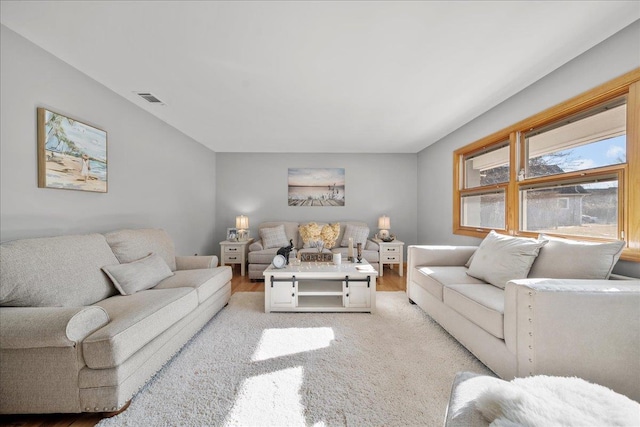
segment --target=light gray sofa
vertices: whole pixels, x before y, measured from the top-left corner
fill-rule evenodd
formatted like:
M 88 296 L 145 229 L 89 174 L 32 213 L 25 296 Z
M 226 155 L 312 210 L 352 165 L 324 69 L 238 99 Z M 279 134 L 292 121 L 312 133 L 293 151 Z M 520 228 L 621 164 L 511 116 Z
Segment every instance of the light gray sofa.
M 41 413 L 114 412 L 123 408 L 132 397 L 171 357 L 227 303 L 230 297 L 232 273 L 230 267 L 216 267 L 219 260 L 215 256 L 175 257 L 173 243 L 165 231 L 153 229 L 140 230 L 123 230 L 110 233 L 19 240 L 1 244 L 0 252 L 0 414 Z M 150 253 L 158 254 L 166 262 L 170 276 L 152 288 L 127 295 L 120 295 L 107 275 L 101 271 L 102 267 L 127 263 L 146 257 Z
M 264 248 L 261 240 L 259 238 L 250 245 L 248 257 L 249 278 L 253 280 L 264 280 L 263 272 L 271 263 L 279 248 Z M 272 228 L 283 224 L 287 240 L 293 240 L 295 250 L 289 256 L 296 256 L 298 251 L 306 252 L 312 252 L 317 250 L 313 248 L 305 249 L 303 247 L 304 243 L 299 232 L 299 226 L 310 223 L 311 221 L 303 223 L 283 221 L 273 221 L 269 222 L 264 222 L 259 225 L 259 230 L 266 228 Z M 342 253 L 342 260 L 347 258 L 348 247 L 341 247 L 340 244 L 344 236 L 347 224 L 358 226 L 368 227 L 367 223 L 356 221 L 335 221 L 340 223 L 340 232 L 337 239 L 336 247 L 322 250 L 326 252 Z M 369 262 L 376 270 L 379 270 L 379 245 L 368 238 L 366 244 L 363 250 L 363 258 Z M 321 227 L 327 223 L 319 222 L 315 222 Z
M 408 246 L 407 296 L 420 307 L 497 375 L 504 379 L 540 374 L 562 376 L 575 376 L 610 388 L 635 400 L 640 400 L 640 280 L 588 280 L 532 278 L 509 281 L 504 290 L 467 275 L 468 269 L 465 265 L 478 248 L 473 246 L 416 246 Z

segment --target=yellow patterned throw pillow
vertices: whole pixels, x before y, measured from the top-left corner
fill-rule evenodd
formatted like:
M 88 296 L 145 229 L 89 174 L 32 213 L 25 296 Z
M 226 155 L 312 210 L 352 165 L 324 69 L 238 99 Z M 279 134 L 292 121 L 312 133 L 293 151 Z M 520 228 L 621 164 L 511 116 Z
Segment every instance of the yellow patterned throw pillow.
M 304 244 L 304 248 L 309 248 L 313 242 L 320 240 L 321 227 L 317 225 L 314 221 L 305 225 L 299 226 L 299 232 Z
M 334 247 L 340 231 L 340 225 L 338 222 L 333 224 L 328 224 L 323 226 L 320 233 L 320 236 L 325 245 L 325 247 L 330 248 Z
M 332 248 L 335 244 L 340 231 L 340 223 L 328 224 L 321 226 L 314 222 L 310 223 L 306 224 L 299 227 L 299 232 L 304 244 L 304 248 L 316 247 L 318 245 L 315 243 L 321 240 L 326 248 Z

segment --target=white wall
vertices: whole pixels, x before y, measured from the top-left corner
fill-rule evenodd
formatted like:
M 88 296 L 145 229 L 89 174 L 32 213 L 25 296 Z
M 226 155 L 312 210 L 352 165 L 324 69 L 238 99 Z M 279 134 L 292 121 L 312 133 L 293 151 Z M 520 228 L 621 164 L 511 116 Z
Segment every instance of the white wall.
M 418 153 L 418 240 L 423 244 L 476 244 L 481 240 L 471 237 L 454 235 L 452 231 L 453 187 L 453 151 L 601 84 L 640 66 L 640 20 L 631 25 L 563 66 L 504 102 Z M 640 264 L 620 262 L 616 269 L 620 273 L 640 277 Z
M 213 242 L 215 218 L 215 154 L 201 145 L 25 39 L 3 25 L 1 29 L 0 70 L 0 240 L 5 241 L 19 238 L 108 231 L 125 227 L 157 227 L 166 229 L 172 236 L 179 254 L 211 253 L 217 245 Z M 108 194 L 37 188 L 36 107 L 46 107 L 106 130 L 108 134 Z
M 371 230 L 371 236 L 378 232 L 376 219 L 384 213 L 391 219 L 391 232 L 407 244 L 416 244 L 417 180 L 417 156 L 413 154 L 311 154 L 217 153 L 216 175 L 217 193 L 216 237 L 219 241 L 225 238 L 226 228 L 235 226 L 235 215 L 246 214 L 249 218 L 252 238 L 257 236 L 258 224 L 265 221 L 282 220 L 301 222 L 316 221 L 329 222 L 351 220 L 367 221 Z M 289 207 L 287 198 L 288 192 L 287 180 L 289 168 L 345 168 L 345 207 Z

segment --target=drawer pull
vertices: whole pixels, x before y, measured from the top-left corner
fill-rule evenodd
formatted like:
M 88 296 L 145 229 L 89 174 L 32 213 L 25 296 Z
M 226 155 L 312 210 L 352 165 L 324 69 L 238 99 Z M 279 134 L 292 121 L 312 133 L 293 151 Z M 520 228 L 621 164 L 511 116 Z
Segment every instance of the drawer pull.
M 232 251 L 236 251 L 239 249 L 235 248 L 230 248 L 227 250 L 231 252 Z
M 238 258 L 236 257 L 229 257 L 230 260 L 235 260 Z

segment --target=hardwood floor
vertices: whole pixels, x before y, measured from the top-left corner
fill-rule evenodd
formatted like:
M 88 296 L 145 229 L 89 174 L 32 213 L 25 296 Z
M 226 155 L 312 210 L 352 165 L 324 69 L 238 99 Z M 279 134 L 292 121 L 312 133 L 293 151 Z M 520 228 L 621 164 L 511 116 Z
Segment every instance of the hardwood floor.
M 0 415 L 0 426 L 27 427 L 91 427 L 98 423 L 102 418 L 101 414 L 89 414 L 47 414 L 25 415 Z M 388 266 L 385 267 L 383 277 L 377 278 L 377 291 L 404 291 L 406 288 L 406 265 L 404 265 L 404 277 L 399 277 L 397 265 L 392 269 Z M 241 276 L 239 265 L 234 266 L 234 275 L 232 281 L 232 294 L 236 292 L 264 292 L 264 282 L 249 280 L 248 276 Z

